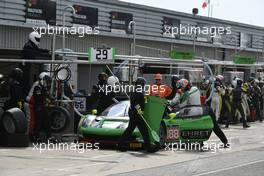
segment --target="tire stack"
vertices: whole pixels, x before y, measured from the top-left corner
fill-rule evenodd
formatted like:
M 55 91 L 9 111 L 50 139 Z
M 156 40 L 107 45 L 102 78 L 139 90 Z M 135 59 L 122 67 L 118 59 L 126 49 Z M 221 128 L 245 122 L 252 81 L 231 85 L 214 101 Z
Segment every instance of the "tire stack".
M 2 115 L 4 114 L 4 110 L 0 107 L 0 136 L 2 134 L 3 131 L 2 120 L 1 120 L 2 119 Z M 1 140 L 0 140 L 1 141 Z M 1 142 L 0 142 L 1 143 Z
M 6 147 L 28 147 L 29 143 L 29 138 L 27 134 L 27 121 L 25 115 L 21 110 L 17 108 L 13 108 L 6 111 L 4 111 L 0 107 L 0 145 Z

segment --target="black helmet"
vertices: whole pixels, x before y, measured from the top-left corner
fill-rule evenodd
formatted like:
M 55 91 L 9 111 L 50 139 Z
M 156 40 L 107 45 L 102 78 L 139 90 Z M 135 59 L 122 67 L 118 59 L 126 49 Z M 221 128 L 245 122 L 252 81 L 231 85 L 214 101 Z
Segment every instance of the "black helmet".
M 171 80 L 171 85 L 174 89 L 175 88 L 177 87 L 177 83 L 180 79 L 179 75 L 172 75 Z
M 135 83 L 135 85 L 139 85 L 143 87 L 145 86 L 146 82 L 145 78 L 143 77 L 138 77 Z
M 243 83 L 244 82 L 240 79 L 238 79 L 237 82 L 237 86 L 241 86 Z
M 172 75 L 171 80 L 173 82 L 178 82 L 176 81 L 180 80 L 180 76 L 178 75 Z
M 105 81 L 108 76 L 105 72 L 103 72 L 99 74 L 98 77 L 99 81 Z
M 22 80 L 23 76 L 23 71 L 19 68 L 14 68 L 11 73 L 11 78 L 12 78 L 17 81 L 18 81 Z

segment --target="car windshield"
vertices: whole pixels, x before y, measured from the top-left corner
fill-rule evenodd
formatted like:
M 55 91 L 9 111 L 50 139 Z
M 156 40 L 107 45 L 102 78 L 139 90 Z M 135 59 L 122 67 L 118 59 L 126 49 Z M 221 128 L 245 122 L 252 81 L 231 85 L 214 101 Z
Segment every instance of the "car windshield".
M 128 110 L 129 106 L 128 102 L 120 102 L 120 103 L 112 105 L 105 110 L 101 113 L 101 116 L 112 117 L 121 117 L 128 116 Z

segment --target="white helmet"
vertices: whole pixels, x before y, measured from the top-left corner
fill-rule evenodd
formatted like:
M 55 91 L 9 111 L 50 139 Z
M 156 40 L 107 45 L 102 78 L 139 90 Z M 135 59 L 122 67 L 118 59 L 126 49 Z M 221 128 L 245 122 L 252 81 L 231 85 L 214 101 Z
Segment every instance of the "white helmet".
M 107 79 L 107 83 L 113 87 L 114 87 L 116 83 L 119 83 L 119 79 L 115 76 L 111 76 Z
M 41 80 L 46 76 L 50 76 L 49 73 L 45 72 L 41 72 L 43 73 L 40 73 L 39 78 L 39 80 Z
M 49 73 L 45 72 L 42 72 L 39 76 L 40 84 L 43 86 L 47 88 L 48 85 L 49 87 L 49 83 L 50 84 L 52 80 Z
M 238 84 L 238 80 L 239 82 L 243 82 L 242 79 L 241 79 L 237 77 L 235 77 L 232 81 L 232 83 L 230 84 L 232 84 L 234 88 L 236 88 Z
M 41 36 L 38 32 L 34 31 L 30 33 L 29 36 L 29 40 L 32 42 L 38 47 L 40 46 L 40 40 Z

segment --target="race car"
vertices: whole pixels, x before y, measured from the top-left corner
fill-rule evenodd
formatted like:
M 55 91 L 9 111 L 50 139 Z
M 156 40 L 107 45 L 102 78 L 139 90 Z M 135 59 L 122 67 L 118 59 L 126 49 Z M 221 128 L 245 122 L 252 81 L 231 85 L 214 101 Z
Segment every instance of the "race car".
M 165 143 L 172 143 L 177 142 L 186 143 L 197 142 L 201 143 L 209 139 L 212 131 L 213 125 L 211 118 L 203 107 L 199 106 L 200 107 L 186 107 L 180 110 L 175 113 L 166 113 L 166 100 L 163 100 L 162 103 L 154 105 L 150 103 L 150 106 L 145 107 L 144 117 L 151 127 L 159 134 L 160 138 L 160 142 L 163 147 Z M 114 104 L 109 107 L 99 115 L 88 115 L 84 117 L 80 120 L 78 129 L 80 138 L 79 139 L 80 142 L 97 142 L 101 144 L 117 144 L 121 135 L 128 126 L 129 118 L 128 113 L 130 105 L 130 101 L 121 101 L 121 102 Z M 138 129 L 136 128 L 129 142 L 128 143 L 130 147 L 142 147 L 142 137 Z M 201 112 L 196 115 L 188 115 L 189 109 L 191 108 L 200 108 Z M 147 97 L 152 101 L 160 98 L 154 97 Z M 157 110 L 159 106 L 160 110 L 159 113 Z M 162 109 L 160 107 L 164 106 Z

